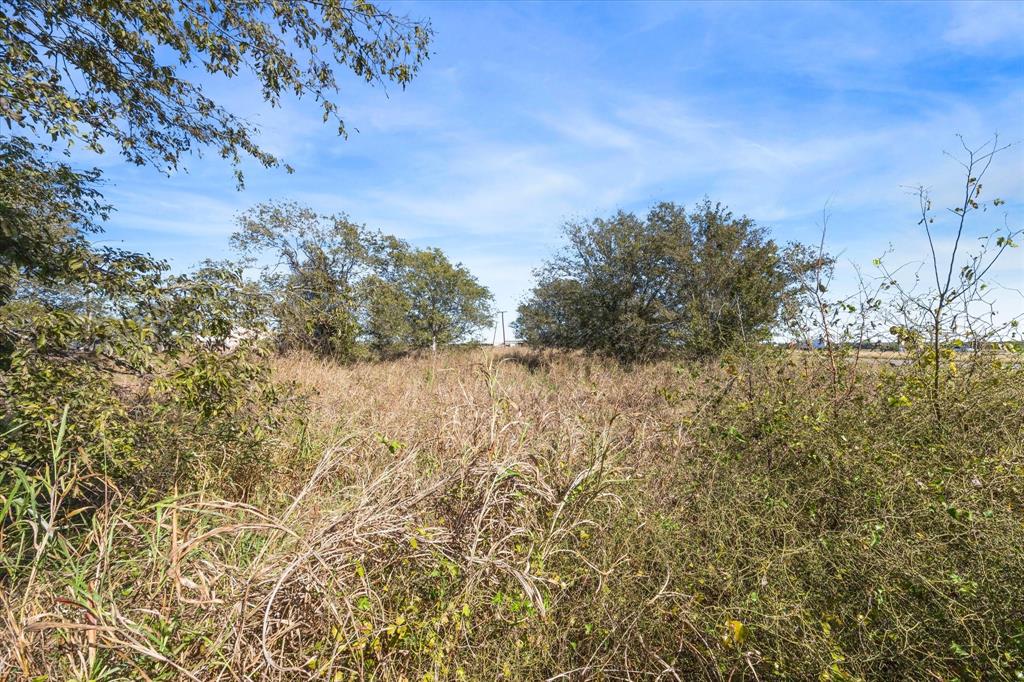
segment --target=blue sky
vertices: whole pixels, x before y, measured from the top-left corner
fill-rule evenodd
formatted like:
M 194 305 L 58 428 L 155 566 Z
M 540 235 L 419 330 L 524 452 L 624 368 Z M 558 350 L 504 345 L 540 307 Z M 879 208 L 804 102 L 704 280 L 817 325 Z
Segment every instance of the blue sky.
M 1024 142 L 1024 3 L 920 4 L 423 3 L 389 6 L 432 21 L 437 36 L 421 75 L 404 91 L 346 83 L 340 102 L 351 136 L 340 140 L 312 104 L 289 101 L 276 110 L 263 104 L 251 80 L 209 81 L 205 89 L 261 125 L 263 143 L 295 166 L 295 174 L 246 165 L 247 189 L 236 192 L 229 165 L 214 157 L 190 159 L 188 172 L 169 177 L 106 157 L 99 161 L 110 182 L 106 195 L 118 208 L 103 239 L 169 259 L 178 270 L 205 258 L 229 256 L 228 240 L 236 213 L 264 199 L 294 199 L 325 212 L 347 212 L 351 218 L 425 246 L 440 246 L 491 288 L 501 309 L 512 310 L 530 287 L 532 270 L 559 245 L 560 225 L 567 219 L 607 214 L 619 208 L 642 211 L 661 199 L 691 204 L 706 195 L 770 227 L 778 241 L 816 241 L 824 205 L 830 205 L 829 247 L 842 254 L 841 285 L 852 284 L 852 261 L 867 265 L 891 244 L 897 261 L 923 257 L 914 199 L 905 186 L 927 185 L 940 205 L 951 205 L 960 177 L 943 151 L 958 149 L 957 132 L 979 145 L 997 131 L 1005 142 Z M 1024 144 L 1005 152 L 988 177 L 988 194 L 1006 199 L 1011 225 L 1024 226 Z M 1024 288 L 1024 256 L 1018 248 L 994 274 L 1003 286 Z M 1000 301 L 1007 314 L 1024 312 L 1019 297 L 1005 292 Z M 1002 214 L 988 213 L 978 224 L 979 230 L 1001 226 Z

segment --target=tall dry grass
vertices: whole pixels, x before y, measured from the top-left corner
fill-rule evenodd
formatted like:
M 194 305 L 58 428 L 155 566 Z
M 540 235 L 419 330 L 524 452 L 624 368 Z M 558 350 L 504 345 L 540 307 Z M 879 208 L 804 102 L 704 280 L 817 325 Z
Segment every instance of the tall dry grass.
M 79 475 L 68 453 L 55 452 L 51 490 L 33 518 L 32 573 L 7 581 L 1 600 L 0 675 L 10 679 L 380 680 L 605 679 L 1011 679 L 1024 673 L 1024 478 L 1022 441 L 1024 390 L 1019 365 L 984 357 L 960 372 L 974 382 L 940 432 L 929 427 L 930 409 L 905 395 L 912 368 L 875 366 L 861 372 L 840 405 L 831 404 L 830 377 L 814 354 L 794 355 L 762 350 L 704 365 L 662 363 L 631 367 L 582 356 L 485 349 L 342 367 L 304 356 L 280 359 L 274 373 L 309 394 L 302 424 L 282 435 L 261 492 L 244 501 L 217 498 L 204 488 L 145 503 L 112 493 L 104 505 L 74 518 L 59 506 Z

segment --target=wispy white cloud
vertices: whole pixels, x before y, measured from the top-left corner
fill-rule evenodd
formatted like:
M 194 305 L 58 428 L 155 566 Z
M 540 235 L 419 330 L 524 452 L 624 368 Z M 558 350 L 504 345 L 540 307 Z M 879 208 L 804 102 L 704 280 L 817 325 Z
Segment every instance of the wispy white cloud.
M 1022 36 L 1024 36 L 1024 4 L 1012 0 L 1006 1 L 986 1 L 958 2 L 943 37 L 947 42 L 964 49 L 973 50 L 983 50 L 996 46 L 1009 46 L 1019 53 L 1022 49 Z
M 831 203 L 832 248 L 864 263 L 892 242 L 898 258 L 912 258 L 920 251 L 914 204 L 904 185 L 929 185 L 940 204 L 956 193 L 957 169 L 941 153 L 956 146 L 955 132 L 979 142 L 998 130 L 1007 141 L 1024 140 L 1024 82 L 1019 44 L 1021 4 L 1003 3 L 990 7 L 933 5 L 642 5 L 417 5 L 417 14 L 434 15 L 438 36 L 437 53 L 408 91 L 346 90 L 343 112 L 353 134 L 344 142 L 323 128 L 315 108 L 291 103 L 267 113 L 254 92 L 237 93 L 239 107 L 259 115 L 267 144 L 297 167 L 296 175 L 250 170 L 246 193 L 235 193 L 223 164 L 196 162 L 192 176 L 167 180 L 119 169 L 117 233 L 143 242 L 176 243 L 183 262 L 194 249 L 224 249 L 235 212 L 265 198 L 295 198 L 325 212 L 347 211 L 353 218 L 423 244 L 438 244 L 471 267 L 498 295 L 500 305 L 509 309 L 530 284 L 530 272 L 558 241 L 558 228 L 566 218 L 608 213 L 620 207 L 641 210 L 660 199 L 691 203 L 705 194 L 774 227 L 780 240 L 814 238 L 823 205 Z M 1008 150 L 988 181 L 989 190 L 1006 198 L 1019 217 L 1024 199 L 1024 148 Z M 1022 272 L 1020 261 L 1007 263 L 1006 280 Z M 983 46 L 992 51 L 981 63 L 972 54 Z

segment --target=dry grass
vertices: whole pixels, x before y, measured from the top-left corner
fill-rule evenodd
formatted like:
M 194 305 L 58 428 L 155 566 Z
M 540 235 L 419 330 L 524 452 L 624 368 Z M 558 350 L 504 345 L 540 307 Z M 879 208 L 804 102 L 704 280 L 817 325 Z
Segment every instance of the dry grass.
M 284 435 L 262 495 L 246 503 L 217 499 L 200 490 L 147 504 L 115 496 L 78 526 L 50 524 L 77 474 L 72 464 L 55 465 L 53 493 L 34 522 L 35 569 L 0 596 L 0 677 L 45 679 L 350 680 L 909 678 L 1010 679 L 1024 668 L 1024 576 L 1022 508 L 1021 383 L 1005 376 L 961 411 L 938 441 L 929 435 L 914 407 L 893 407 L 888 399 L 902 380 L 878 368 L 866 373 L 841 407 L 826 404 L 831 391 L 813 356 L 738 357 L 703 367 L 664 363 L 628 368 L 581 356 L 486 349 L 343 367 L 301 356 L 277 361 L 275 373 L 310 393 L 302 432 Z

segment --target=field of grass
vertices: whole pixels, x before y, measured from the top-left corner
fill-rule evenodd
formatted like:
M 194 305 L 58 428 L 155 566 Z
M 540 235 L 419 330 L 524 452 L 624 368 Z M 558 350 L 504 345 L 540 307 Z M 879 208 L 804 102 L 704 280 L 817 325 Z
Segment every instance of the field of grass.
M 695 680 L 1022 679 L 1024 668 L 1024 383 L 1020 365 L 984 355 L 959 360 L 938 423 L 911 367 L 867 362 L 836 385 L 821 355 L 761 349 L 704 364 L 669 362 L 630 367 L 581 355 L 478 348 L 346 367 L 302 356 L 275 360 L 275 379 L 294 384 L 295 416 L 272 437 L 272 456 L 244 487 L 226 487 L 213 472 L 188 491 L 131 499 L 114 492 L 88 512 L 62 508 L 78 482 L 56 435 L 48 495 L 31 518 L 30 565 L 0 591 L 0 678 L 52 680 Z

